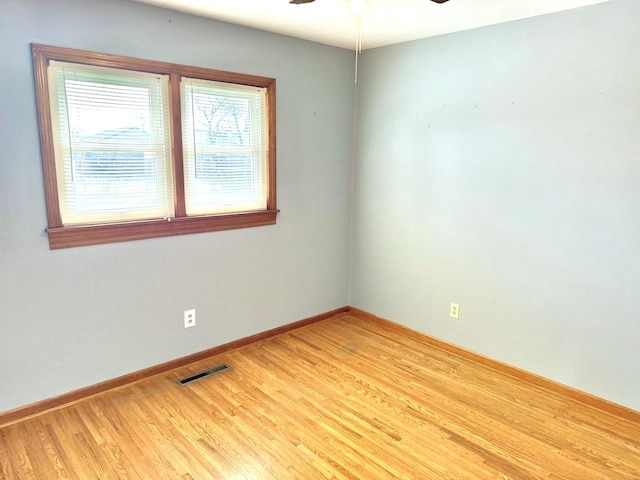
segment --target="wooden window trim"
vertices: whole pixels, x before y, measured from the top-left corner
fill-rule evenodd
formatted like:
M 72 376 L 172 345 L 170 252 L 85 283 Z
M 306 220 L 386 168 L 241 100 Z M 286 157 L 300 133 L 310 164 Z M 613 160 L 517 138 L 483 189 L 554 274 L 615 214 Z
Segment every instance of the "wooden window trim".
M 262 226 L 275 224 L 278 211 L 276 204 L 276 80 L 270 78 L 175 64 L 38 44 L 32 44 L 35 85 L 47 212 L 49 244 L 51 249 L 65 248 L 196 233 Z M 66 226 L 62 223 L 59 202 L 47 74 L 47 68 L 51 60 L 169 75 L 170 81 L 170 111 L 173 148 L 172 154 L 174 182 L 175 216 L 168 220 L 147 220 L 116 223 Z M 266 210 L 248 212 L 200 216 L 187 216 L 185 207 L 180 96 L 180 77 L 200 78 L 207 80 L 266 88 L 267 102 L 268 142 L 267 161 L 268 165 L 267 202 Z

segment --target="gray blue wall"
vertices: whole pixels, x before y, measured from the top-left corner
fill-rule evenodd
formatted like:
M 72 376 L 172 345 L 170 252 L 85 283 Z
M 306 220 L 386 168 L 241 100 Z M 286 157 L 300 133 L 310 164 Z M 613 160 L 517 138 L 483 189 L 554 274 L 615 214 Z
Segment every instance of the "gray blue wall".
M 352 139 L 352 56 L 348 51 L 120 0 L 0 0 L 0 57 L 3 68 L 0 95 L 0 363 L 0 411 L 4 411 L 347 305 Z M 273 77 L 277 78 L 278 202 L 281 211 L 277 226 L 50 251 L 45 233 L 46 216 L 29 43 L 35 42 Z M 182 324 L 183 309 L 197 308 L 197 327 L 185 331 Z
M 452 343 L 636 409 L 640 409 L 640 26 L 640 1 L 618 0 L 590 7 L 365 52 L 360 63 L 350 304 Z M 460 320 L 449 319 L 449 303 L 461 304 Z

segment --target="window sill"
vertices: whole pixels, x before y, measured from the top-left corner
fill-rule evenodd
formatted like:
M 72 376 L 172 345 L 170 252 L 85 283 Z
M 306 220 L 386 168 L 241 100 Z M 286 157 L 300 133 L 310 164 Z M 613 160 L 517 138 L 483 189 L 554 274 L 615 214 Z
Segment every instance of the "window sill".
M 49 240 L 50 250 L 58 249 L 145 239 L 244 228 L 271 225 L 275 224 L 278 210 L 261 211 L 236 214 L 193 217 L 183 217 L 173 218 L 169 221 L 163 219 L 113 224 L 89 225 L 54 227 L 47 229 Z

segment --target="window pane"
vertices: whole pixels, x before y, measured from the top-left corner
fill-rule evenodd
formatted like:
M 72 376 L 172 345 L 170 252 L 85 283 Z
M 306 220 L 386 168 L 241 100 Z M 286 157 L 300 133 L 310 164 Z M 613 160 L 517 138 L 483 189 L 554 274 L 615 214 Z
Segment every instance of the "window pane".
M 165 217 L 173 214 L 170 181 L 170 137 L 168 133 L 167 106 L 167 79 L 160 76 L 120 70 L 52 62 L 50 72 L 56 153 L 58 159 L 57 166 L 63 224 L 89 223 Z
M 266 210 L 266 178 L 265 115 L 265 89 L 183 78 L 182 87 L 183 115 L 183 136 L 186 202 L 187 213 L 191 215 Z

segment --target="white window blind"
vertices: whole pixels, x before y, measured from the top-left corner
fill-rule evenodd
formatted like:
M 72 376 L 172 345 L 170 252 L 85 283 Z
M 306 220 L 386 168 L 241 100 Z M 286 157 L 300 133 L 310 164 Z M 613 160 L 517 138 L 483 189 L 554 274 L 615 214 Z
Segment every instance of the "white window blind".
M 266 89 L 262 88 L 194 79 L 183 78 L 181 83 L 183 128 L 183 143 L 185 182 L 185 202 L 187 215 L 196 215 L 267 210 L 267 166 L 266 129 Z
M 173 215 L 171 160 L 168 107 L 168 76 L 51 61 L 48 72 L 60 210 L 63 224 L 68 225 L 169 217 Z

